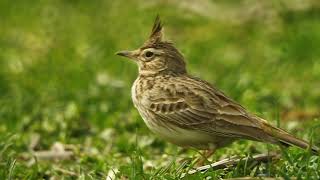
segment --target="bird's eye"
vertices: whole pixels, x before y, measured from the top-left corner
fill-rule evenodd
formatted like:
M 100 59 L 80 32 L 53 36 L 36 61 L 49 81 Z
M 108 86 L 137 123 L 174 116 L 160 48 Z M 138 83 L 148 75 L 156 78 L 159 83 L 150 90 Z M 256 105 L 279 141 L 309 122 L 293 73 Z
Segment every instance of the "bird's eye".
M 145 54 L 146 59 L 147 58 L 150 58 L 154 56 L 154 53 L 150 51 L 147 51 Z

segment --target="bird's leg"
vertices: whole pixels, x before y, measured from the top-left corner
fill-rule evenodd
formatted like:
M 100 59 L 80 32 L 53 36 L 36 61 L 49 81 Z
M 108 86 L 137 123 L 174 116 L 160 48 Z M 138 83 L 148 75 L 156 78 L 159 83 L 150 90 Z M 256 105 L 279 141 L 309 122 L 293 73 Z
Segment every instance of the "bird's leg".
M 182 148 L 178 150 L 176 155 L 180 158 L 178 158 L 178 163 L 182 163 L 189 162 L 191 161 L 190 157 L 186 157 L 180 156 L 187 153 L 188 152 L 188 148 L 186 148 L 182 147 Z
M 203 166 L 206 161 L 207 163 L 208 159 L 209 158 L 215 153 L 216 149 L 211 149 L 209 150 L 205 150 L 203 154 L 201 153 L 200 152 L 201 156 L 202 157 L 199 157 L 196 164 L 198 165 L 196 166 Z

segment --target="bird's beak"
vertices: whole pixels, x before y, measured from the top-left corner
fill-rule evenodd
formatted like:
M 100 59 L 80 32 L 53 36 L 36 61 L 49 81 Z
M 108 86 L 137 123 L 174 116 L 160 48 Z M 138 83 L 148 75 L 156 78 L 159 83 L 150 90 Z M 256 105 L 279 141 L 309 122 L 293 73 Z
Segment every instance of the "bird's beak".
M 126 57 L 132 59 L 136 59 L 137 58 L 139 54 L 138 50 L 128 51 L 124 50 L 126 51 L 120 51 L 115 54 L 121 56 Z

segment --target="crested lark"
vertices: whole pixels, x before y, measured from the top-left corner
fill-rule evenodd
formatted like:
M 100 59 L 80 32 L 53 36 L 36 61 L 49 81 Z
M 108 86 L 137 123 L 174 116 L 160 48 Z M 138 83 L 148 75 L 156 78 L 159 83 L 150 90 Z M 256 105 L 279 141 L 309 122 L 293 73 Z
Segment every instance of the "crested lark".
M 265 120 L 250 113 L 243 107 L 207 82 L 189 75 L 186 70 L 186 65 L 183 55 L 176 49 L 172 43 L 163 41 L 162 36 L 162 24 L 157 16 L 150 36 L 143 46 L 136 50 L 118 52 L 117 55 L 123 56 L 131 59 L 138 64 L 139 70 L 139 76 L 135 81 L 132 88 L 132 100 L 149 129 L 159 136 L 173 143 L 183 147 L 192 147 L 198 149 L 209 150 L 213 153 L 215 149 L 225 146 L 238 139 L 245 139 L 288 146 L 293 145 L 306 149 L 310 147 L 309 143 L 292 135 L 281 129 L 268 124 Z M 318 147 L 312 146 L 311 149 L 315 152 L 319 151 Z

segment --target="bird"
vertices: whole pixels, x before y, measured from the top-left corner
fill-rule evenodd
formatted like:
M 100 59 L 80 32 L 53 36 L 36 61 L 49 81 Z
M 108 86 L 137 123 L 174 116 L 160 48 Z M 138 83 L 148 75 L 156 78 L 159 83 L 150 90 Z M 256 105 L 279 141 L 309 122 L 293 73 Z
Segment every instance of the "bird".
M 319 148 L 302 139 L 296 137 L 284 130 L 270 124 L 264 119 L 254 114 L 249 112 L 241 105 L 208 82 L 189 74 L 186 69 L 186 62 L 184 57 L 171 41 L 164 40 L 163 35 L 163 25 L 158 14 L 155 19 L 150 36 L 140 48 L 130 51 L 120 51 L 115 54 L 130 59 L 138 65 L 138 77 L 134 82 L 131 91 L 132 101 L 146 125 L 151 131 L 161 138 L 179 146 L 186 148 L 191 148 L 208 151 L 206 157 L 210 156 L 218 149 L 227 146 L 237 140 L 243 139 L 279 145 L 283 147 L 296 146 L 304 149 L 308 149 L 312 152 L 318 154 Z

